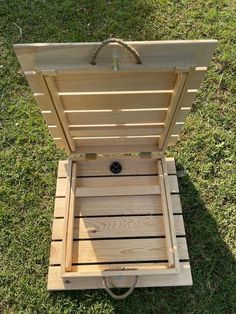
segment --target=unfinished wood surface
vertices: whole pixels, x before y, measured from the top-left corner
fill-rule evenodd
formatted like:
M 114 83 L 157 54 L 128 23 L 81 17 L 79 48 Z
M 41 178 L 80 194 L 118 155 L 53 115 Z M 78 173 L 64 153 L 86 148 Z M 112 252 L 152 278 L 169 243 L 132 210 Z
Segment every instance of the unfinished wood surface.
M 123 216 L 121 217 L 117 217 L 75 218 L 74 220 L 73 239 L 86 239 L 109 238 L 132 237 L 142 237 L 144 236 L 149 237 L 164 236 L 165 232 L 163 222 L 163 216 Z M 63 234 L 64 219 L 54 219 L 53 223 L 52 236 L 52 240 L 62 240 Z M 176 235 L 181 236 L 185 235 L 185 233 L 182 215 L 174 215 L 174 222 L 176 231 Z
M 47 111 L 51 113 L 52 117 L 53 117 L 49 124 L 56 125 L 57 127 L 58 132 L 57 136 L 60 140 L 59 146 L 64 149 L 68 152 L 69 152 L 74 148 L 72 147 L 71 147 L 67 137 L 68 133 L 66 134 L 62 123 L 59 115 L 54 104 L 47 86 L 42 75 L 38 75 L 37 83 L 40 87 L 40 93 L 44 96 L 44 100 L 47 105 Z M 30 81 L 28 76 L 26 75 L 27 80 L 31 85 L 31 81 Z M 41 110 L 45 110 L 45 108 L 41 107 L 41 102 L 39 105 L 41 109 Z M 45 119 L 46 123 L 48 122 Z
M 79 278 L 71 278 L 66 284 L 60 276 L 60 266 L 50 266 L 49 269 L 48 280 L 48 284 L 47 288 L 52 291 L 55 290 L 66 290 L 89 289 L 93 289 L 104 288 L 103 283 L 101 277 Z M 192 285 L 192 278 L 191 273 L 190 266 L 189 262 L 180 262 L 180 270 L 179 274 L 169 275 L 160 275 L 144 276 L 140 276 L 136 287 L 155 287 L 178 286 L 185 286 Z M 114 287 L 130 287 L 133 282 L 133 278 L 124 276 L 120 276 L 120 277 L 112 279 Z M 103 265 L 100 265 L 100 266 L 102 270 Z M 90 265 L 85 267 L 91 267 Z
M 179 255 L 177 242 L 176 235 L 175 225 L 173 215 L 172 205 L 170 197 L 170 194 L 171 188 L 169 183 L 167 169 L 165 163 L 165 158 L 161 158 L 163 159 L 157 161 L 157 165 L 158 169 L 160 186 L 161 190 L 161 195 L 163 207 L 163 216 L 167 245 L 167 249 L 170 255 L 171 259 L 168 259 L 171 266 L 171 261 L 178 270 L 179 266 Z
M 194 66 L 201 67 L 207 66 L 217 45 L 217 40 L 174 40 L 172 41 L 139 41 L 127 42 L 131 45 L 138 51 L 144 64 L 154 69 L 154 71 L 158 68 L 167 68 L 184 67 L 192 65 L 194 60 Z M 25 71 L 35 71 L 35 69 L 54 69 L 62 70 L 75 68 L 78 71 L 88 70 L 89 60 L 93 53 L 100 43 L 96 42 L 94 43 L 60 43 L 18 44 L 14 45 L 14 49 L 17 55 L 24 72 Z M 105 71 L 111 72 L 111 59 L 115 48 L 118 53 L 122 64 L 121 71 L 129 70 L 133 71 L 134 67 L 143 71 L 144 67 L 135 64 L 134 59 L 127 50 L 116 44 L 110 44 L 104 49 L 103 53 L 99 55 L 98 66 L 89 65 L 89 71 Z M 191 61 L 189 60 L 191 55 Z
M 167 260 L 166 242 L 164 238 L 144 239 L 134 238 L 136 239 L 93 240 L 73 241 L 73 255 L 72 260 L 73 264 L 78 263 L 98 263 L 125 262 L 130 261 L 134 262 L 151 261 L 163 261 Z M 55 265 L 60 264 L 62 249 L 62 242 L 56 241 L 51 243 L 50 261 L 50 265 Z M 177 243 L 180 259 L 187 259 L 189 258 L 187 249 L 186 240 L 185 238 L 177 238 Z
M 114 175 L 110 177 L 81 177 L 77 178 L 76 186 L 79 187 L 112 187 L 141 185 L 142 186 L 156 185 L 160 182 L 158 176 L 151 176 L 147 175 L 143 176 L 114 176 Z
M 161 75 L 158 73 L 141 73 L 137 72 L 129 73 L 124 73 L 117 71 L 117 73 L 105 74 L 101 74 L 93 75 L 89 74 L 69 75 L 56 75 L 56 81 L 57 87 L 59 92 L 96 92 L 119 91 L 126 91 L 149 90 L 172 90 L 176 79 L 176 74 L 173 72 L 162 72 Z
M 133 93 L 133 94 L 127 92 L 114 94 L 102 94 L 87 95 L 65 94 L 61 95 L 65 110 L 113 110 L 130 109 L 134 109 L 143 108 L 141 109 L 150 108 L 166 108 L 169 102 L 172 93 L 171 89 L 169 92 L 154 91 L 154 92 Z
M 187 262 L 180 262 L 180 273 L 176 275 L 176 270 L 168 269 L 164 226 L 163 221 L 163 210 L 160 200 L 160 195 L 152 195 L 142 196 L 91 197 L 76 198 L 75 203 L 75 217 L 82 217 L 74 219 L 73 238 L 73 255 L 71 272 L 61 273 L 64 279 L 68 280 L 68 284 L 64 283 L 61 289 L 66 290 L 65 286 L 73 282 L 75 287 L 83 289 L 90 284 L 94 287 L 96 279 L 102 276 L 109 277 L 113 283 L 118 285 L 116 276 L 114 280 L 114 274 L 118 274 L 123 281 L 122 285 L 128 287 L 130 278 L 135 274 L 144 274 L 138 278 L 156 278 L 155 286 L 159 286 L 159 278 L 165 278 L 170 281 L 185 285 L 191 284 L 191 273 Z M 60 290 L 59 286 L 53 288 L 53 284 L 59 284 L 60 278 L 53 278 L 51 270 L 60 269 L 60 258 L 62 250 L 62 231 L 64 224 L 63 202 L 65 198 L 56 198 L 55 211 L 55 218 L 53 224 L 52 242 L 50 264 L 56 266 L 50 266 L 48 284 L 48 290 Z M 176 231 L 178 247 L 181 261 L 189 260 L 182 215 L 174 215 L 174 223 Z M 78 186 L 86 185 L 86 188 L 96 188 L 96 179 L 102 179 L 102 189 L 111 183 L 112 177 L 93 178 L 85 176 L 76 178 Z M 174 205 L 173 210 L 174 214 L 181 213 L 179 194 L 171 195 L 171 201 Z M 141 176 L 139 182 L 141 187 L 147 183 L 153 183 L 156 177 L 156 172 L 151 176 Z M 60 162 L 62 168 L 58 171 L 63 181 L 68 172 L 66 162 Z M 176 177 L 176 171 L 173 159 L 168 159 L 168 170 L 173 173 L 172 177 Z M 122 181 L 118 183 L 124 183 L 131 179 L 130 184 L 134 183 L 133 176 L 129 177 L 118 176 L 114 178 Z M 152 159 L 146 159 L 149 165 L 146 169 L 154 171 Z M 88 164 L 83 160 L 78 160 L 78 166 L 85 164 L 85 170 Z M 100 160 L 89 161 L 95 167 Z M 101 166 L 109 162 L 109 158 L 104 162 Z M 86 285 L 82 282 L 86 275 Z M 187 271 L 181 266 L 185 263 Z M 141 212 L 146 216 L 138 216 Z M 80 211 L 76 214 L 77 206 Z M 110 250 L 114 250 L 111 255 Z M 157 159 L 154 158 L 156 164 Z
M 110 166 L 112 162 L 116 161 L 122 164 L 122 172 L 115 177 L 120 177 L 120 175 L 152 175 L 157 174 L 157 170 L 156 165 L 157 159 L 156 157 L 150 158 L 143 158 L 132 156 L 127 156 L 123 157 L 119 156 L 106 157 L 104 156 L 96 160 L 92 160 L 76 159 L 79 166 L 79 172 L 77 172 L 77 176 L 81 177 L 88 176 L 104 176 L 111 175 Z M 67 166 L 68 160 L 61 160 L 58 164 L 58 178 L 67 178 Z M 166 163 L 169 175 L 176 174 L 176 169 L 175 165 L 174 158 L 166 158 Z
M 127 124 L 150 123 L 163 123 L 167 112 L 166 108 L 161 110 L 155 111 L 111 111 L 105 112 L 101 111 L 95 112 L 87 112 L 67 111 L 65 112 L 69 125 L 102 125 L 117 124 L 115 125 L 123 124 Z
M 72 138 L 69 133 L 68 128 L 68 120 L 64 112 L 63 104 L 62 103 L 57 90 L 55 81 L 53 77 L 47 77 L 46 75 L 45 80 L 46 84 L 50 94 L 56 111 L 58 116 L 60 117 L 60 122 L 62 126 L 63 130 L 63 131 L 66 135 L 67 140 L 70 146 L 72 151 L 76 150 L 75 149 L 75 144 Z M 54 113 L 52 112 L 51 112 L 52 114 Z
M 165 150 L 167 145 L 175 144 L 186 117 L 190 110 L 195 95 L 206 72 L 208 63 L 216 45 L 216 41 L 136 42 L 131 43 L 139 52 L 143 61 L 142 65 L 137 65 L 126 49 L 115 44 L 108 45 L 98 57 L 97 65 L 93 66 L 88 61 L 98 43 L 64 44 L 40 44 L 18 45 L 14 46 L 24 72 L 39 104 L 44 118 L 57 145 L 66 148 L 65 139 L 68 143 L 70 151 L 83 153 L 96 152 L 100 153 L 109 152 L 134 152 L 143 151 L 149 148 L 151 151 Z M 111 65 L 112 56 L 115 51 L 119 54 L 120 71 L 113 71 Z M 188 84 L 179 84 L 177 77 L 183 77 L 185 72 L 191 70 L 191 79 L 188 75 Z M 163 128 L 142 130 L 141 124 L 157 124 L 162 123 Z M 43 75 L 49 87 L 47 92 L 42 82 Z M 131 124 L 135 124 L 134 129 L 130 128 Z M 53 101 L 54 110 L 50 109 Z M 47 96 L 48 92 L 50 93 L 50 101 Z M 97 130 L 98 126 L 103 129 Z
M 57 182 L 56 195 L 56 197 L 63 197 L 65 196 L 66 186 L 66 179 L 64 178 L 59 178 Z M 171 190 L 171 193 L 177 193 L 179 192 L 177 180 L 176 176 L 170 175 L 168 177 Z M 98 192 L 95 192 L 95 186 L 93 190 L 92 189 L 92 187 L 90 187 L 91 191 L 92 191 L 96 194 L 97 193 L 100 195 L 99 191 L 101 191 L 101 188 L 99 188 L 99 185 L 103 178 L 98 177 L 96 179 Z M 150 186 L 150 192 L 156 190 L 158 195 L 159 194 L 158 190 L 159 192 L 158 186 L 151 184 L 153 185 L 148 185 Z M 134 185 L 141 191 L 144 186 L 144 185 Z M 131 185 L 123 185 L 124 189 L 127 187 L 133 188 L 132 187 Z M 148 194 L 148 186 L 146 186 L 147 190 L 145 190 L 146 192 L 141 195 Z M 122 186 L 116 186 L 116 190 L 118 191 L 118 187 L 122 189 Z M 109 193 L 109 187 L 106 187 L 107 191 L 108 195 Z M 79 193 L 77 189 L 76 195 L 77 197 L 80 192 Z M 85 188 L 84 188 L 83 187 L 84 191 L 89 190 Z M 138 195 L 137 191 L 134 195 Z M 80 190 L 82 194 L 82 187 Z M 113 179 L 114 183 L 115 185 L 115 179 L 114 181 Z M 87 192 L 85 192 L 84 197 L 86 193 Z M 150 193 L 151 194 L 153 194 L 154 193 Z M 112 194 L 115 195 L 117 194 Z
M 74 126 L 73 125 L 69 127 L 69 129 L 70 133 L 73 138 L 94 137 L 98 137 L 127 136 L 133 136 L 156 135 L 154 136 L 161 135 L 163 132 L 163 125 L 156 126 L 151 124 L 150 125 L 130 126 L 128 127 L 123 125 L 117 126 L 106 126 L 104 125 L 100 127 Z M 179 127 L 180 126 L 176 126 L 175 130 L 178 131 Z
M 65 230 L 64 229 L 64 234 L 66 234 L 66 238 L 64 238 L 66 248 L 65 251 L 65 257 L 62 259 L 65 259 L 65 269 L 66 271 L 70 271 L 72 266 L 72 251 L 73 247 L 74 231 L 73 233 L 74 227 L 74 210 L 75 204 L 76 184 L 77 162 L 72 162 L 72 172 L 70 188 L 70 197 L 68 211 L 66 208 L 64 213 L 68 215 L 68 223 L 63 226 Z
M 120 193 L 117 189 L 117 194 L 113 194 L 114 196 L 116 195 L 128 195 L 132 194 L 132 191 L 134 191 L 134 195 L 138 195 L 138 190 L 140 191 L 140 195 L 151 194 L 160 194 L 160 191 L 158 185 L 152 185 L 148 185 L 151 187 L 152 186 L 152 189 L 147 186 L 143 185 L 137 185 L 136 184 L 134 189 L 133 187 L 128 185 L 124 185 L 120 187 Z M 87 188 L 83 187 L 85 188 L 78 188 L 76 192 L 76 196 L 80 195 L 85 197 L 86 195 L 89 196 L 89 188 L 91 192 L 95 193 L 94 195 L 98 194 L 98 195 L 102 196 L 102 188 L 97 187 L 99 188 L 91 187 Z M 56 193 L 56 197 L 64 197 L 66 192 L 66 179 L 62 178 L 59 178 L 57 184 Z M 178 193 L 179 189 L 178 188 L 177 180 L 176 176 L 169 175 L 169 180 L 171 189 L 171 193 Z M 104 187 L 104 192 L 108 197 L 111 192 L 109 192 L 109 187 Z M 130 193 L 128 190 L 126 193 L 128 194 L 123 194 L 121 193 L 125 192 L 126 188 L 130 188 Z M 97 181 L 99 185 L 99 178 Z M 136 187 L 136 193 L 135 190 Z M 115 190 L 114 193 L 116 193 Z
M 72 160 L 68 160 L 67 175 L 66 182 L 66 186 L 64 202 L 63 215 L 64 219 L 63 230 L 63 239 L 65 239 L 65 241 L 63 241 L 62 246 L 61 263 L 60 261 L 61 267 L 61 273 L 63 273 L 65 271 L 66 267 L 66 254 L 67 248 L 66 241 L 68 233 L 67 227 L 68 225 L 69 216 L 68 213 L 70 206 L 71 190 L 72 170 Z
M 75 204 L 75 216 L 89 216 L 126 215 L 146 215 L 161 214 L 162 212 L 161 202 L 160 195 L 143 195 L 141 196 L 118 196 L 93 198 L 85 197 L 80 199 L 76 197 Z M 55 199 L 55 204 L 54 217 L 60 218 L 64 217 L 65 197 L 60 197 Z M 179 194 L 175 195 L 171 195 L 171 199 L 173 208 L 173 213 L 178 214 L 182 213 Z
M 160 189 L 158 185 L 147 185 L 149 186 L 143 185 L 144 186 L 138 185 L 134 185 L 132 186 L 127 186 L 105 187 L 80 187 L 76 189 L 76 197 L 94 197 L 115 196 L 123 196 L 132 195 L 130 196 L 139 195 L 153 195 L 160 194 Z
M 166 247 L 167 251 L 168 263 L 170 267 L 176 267 L 176 266 L 173 253 L 173 234 L 171 229 L 170 220 L 171 219 L 173 219 L 173 214 L 169 215 L 169 209 L 166 198 L 166 192 L 163 178 L 163 174 L 161 166 L 161 160 L 157 160 L 157 167 L 159 176 L 160 190 L 161 202 L 162 206 L 163 218 L 163 223 L 165 234 Z M 176 236 L 175 234 L 174 237 Z
M 114 146 L 118 147 L 118 151 L 120 149 L 121 145 L 125 145 L 136 146 L 142 147 L 142 145 L 152 145 L 157 147 L 159 140 L 159 136 L 153 135 L 155 136 L 139 136 L 141 137 L 136 136 L 131 138 L 132 137 L 118 137 L 114 136 L 114 137 L 101 138 L 97 137 L 93 138 L 82 138 L 84 137 L 78 138 L 74 138 L 76 146 L 83 145 L 80 147 L 91 147 L 93 152 L 98 150 L 94 150 L 95 145 L 97 147 L 109 147 L 113 145 Z

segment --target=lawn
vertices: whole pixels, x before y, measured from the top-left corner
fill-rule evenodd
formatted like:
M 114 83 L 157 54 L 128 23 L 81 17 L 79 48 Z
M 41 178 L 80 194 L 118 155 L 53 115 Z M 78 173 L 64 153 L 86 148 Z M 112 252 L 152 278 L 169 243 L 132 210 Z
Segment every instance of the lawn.
M 122 313 L 152 314 L 163 313 L 236 313 L 236 264 L 235 260 L 236 224 L 236 80 L 236 2 L 232 0 L 159 1 L 149 0 L 80 1 L 65 0 L 61 1 L 45 0 L 0 0 L 0 106 L 1 114 L 0 133 L 0 170 L 1 176 L 0 201 L 0 313 Z M 194 284 L 192 287 L 136 289 L 130 297 L 123 301 L 114 301 L 103 290 L 48 293 L 46 288 L 54 194 L 58 159 L 65 157 L 65 153 L 55 148 L 25 79 L 21 72 L 12 48 L 13 43 L 101 41 L 111 36 L 132 40 L 200 39 L 214 38 L 219 40 L 218 48 L 177 145 L 168 151 L 168 156 L 175 156 L 180 175 L 179 181 Z M 17 27 L 14 22 L 22 29 L 22 38 Z

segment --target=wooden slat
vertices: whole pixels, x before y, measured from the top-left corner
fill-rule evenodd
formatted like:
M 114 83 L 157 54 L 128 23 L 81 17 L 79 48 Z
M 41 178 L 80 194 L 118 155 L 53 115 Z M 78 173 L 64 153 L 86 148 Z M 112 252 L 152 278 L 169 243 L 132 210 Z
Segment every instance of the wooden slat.
M 93 71 L 108 71 L 112 72 L 111 59 L 115 48 L 122 63 L 121 71 L 138 69 L 136 70 L 144 71 L 145 67 L 137 66 L 133 57 L 126 49 L 115 44 L 109 44 L 99 57 L 97 66 L 89 66 L 88 56 L 91 56 L 100 43 L 71 43 L 49 44 L 18 44 L 14 45 L 14 49 L 24 71 L 34 71 L 36 66 L 39 69 L 53 69 L 62 70 L 66 68 L 71 69 Z M 156 41 L 128 42 L 140 53 L 143 63 L 149 69 L 164 68 L 168 67 L 171 68 L 189 66 L 194 62 L 196 67 L 203 67 L 208 65 L 217 44 L 217 40 L 177 40 L 173 41 Z
M 72 137 L 89 137 L 124 136 L 135 136 L 156 135 L 160 135 L 162 134 L 164 129 L 164 125 L 155 126 L 146 124 L 148 125 L 130 126 L 128 127 L 124 125 L 122 126 L 106 126 L 98 127 L 76 126 L 70 126 L 69 130 Z M 183 123 L 179 123 L 174 126 L 173 130 L 173 134 L 179 134 L 181 130 L 183 127 Z
M 162 213 L 161 201 L 160 200 L 160 195 L 147 195 L 145 196 L 115 196 L 109 197 L 89 198 L 81 198 L 83 199 L 76 198 L 75 209 L 75 216 L 96 216 L 119 215 L 129 215 L 158 214 Z M 55 206 L 54 217 L 64 217 L 65 198 L 55 198 Z M 182 210 L 179 195 L 171 195 L 172 204 L 174 213 L 182 213 Z
M 70 135 L 69 131 L 68 130 L 68 121 L 66 116 L 64 113 L 64 108 L 57 90 L 55 81 L 53 77 L 44 76 L 46 77 L 44 78 L 46 83 L 54 105 L 57 115 L 60 119 L 60 124 L 61 124 L 67 140 L 70 147 L 71 151 L 74 151 L 75 149 L 75 145 L 74 141 Z M 53 111 L 52 114 L 54 114 Z
M 57 138 L 60 138 L 57 142 L 59 147 L 64 149 L 68 152 L 70 152 L 70 148 L 69 144 L 65 135 L 65 131 L 62 124 L 59 116 L 58 115 L 54 105 L 50 94 L 43 78 L 41 75 L 37 75 L 37 80 L 35 83 L 35 87 L 32 86 L 34 90 L 38 89 L 36 90 L 44 95 L 45 102 L 46 102 L 48 107 L 47 109 L 49 113 L 50 111 L 50 121 L 47 120 L 48 115 L 46 113 L 42 115 L 47 124 L 56 125 L 57 125 L 58 129 L 58 134 Z M 32 85 L 30 78 L 30 77 L 32 77 L 27 75 L 26 77 L 29 83 Z
M 176 76 L 175 72 L 164 72 L 160 75 L 157 73 L 122 73 L 118 71 L 110 74 L 96 74 L 98 75 L 91 74 L 69 75 L 56 75 L 56 81 L 57 87 L 59 92 L 91 92 L 114 91 L 125 91 L 148 90 L 172 90 L 175 82 Z
M 77 146 L 76 151 L 76 153 L 81 154 L 87 154 L 96 152 L 98 154 L 111 154 L 115 153 L 120 154 L 125 153 L 123 154 L 136 153 L 140 153 L 140 151 L 145 152 L 155 152 L 160 153 L 160 150 L 157 145 L 158 145 L 158 140 L 156 144 L 149 144 L 140 140 L 137 142 L 136 140 L 136 144 L 130 144 L 130 142 L 126 142 L 126 144 L 118 145 L 113 145 L 114 143 L 107 145 L 100 145 L 102 144 L 96 145 L 83 145 Z
M 174 89 L 174 90 L 171 101 L 170 108 L 167 114 L 165 124 L 165 129 L 163 133 L 159 142 L 159 146 L 162 151 L 164 151 L 166 146 L 167 146 L 169 138 L 170 138 L 171 132 L 170 127 L 171 129 L 176 122 L 176 118 L 174 121 L 172 116 L 176 115 L 177 109 L 180 110 L 181 106 L 181 98 L 183 89 L 186 89 L 186 83 L 189 77 L 189 71 L 185 71 L 187 72 L 178 72 L 178 74 Z M 168 141 L 167 139 L 168 136 Z
M 166 165 L 165 159 L 164 156 L 161 160 L 157 162 L 157 165 L 159 169 L 159 173 L 160 179 L 159 177 L 160 187 L 162 183 L 164 186 L 164 192 L 162 196 L 166 197 L 165 198 L 165 204 L 167 209 L 166 213 L 163 207 L 163 217 L 165 220 L 165 214 L 167 219 L 167 224 L 166 224 L 164 219 L 165 227 L 166 240 L 168 235 L 170 235 L 171 244 L 169 249 L 172 254 L 173 261 L 175 268 L 179 269 L 179 253 L 177 247 L 175 224 L 173 214 L 172 204 L 170 195 L 172 188 L 169 182 L 167 166 Z M 177 181 L 177 185 L 178 187 L 178 183 Z
M 160 191 L 161 200 L 163 216 L 163 223 L 165 235 L 166 246 L 168 261 L 169 267 L 176 267 L 173 251 L 173 240 L 170 223 L 170 219 L 173 219 L 172 212 L 170 216 L 169 211 L 169 209 L 166 198 L 166 192 L 163 177 L 162 167 L 161 163 L 162 164 L 161 160 L 157 160 L 157 167 L 159 175 Z
M 144 93 L 132 94 L 123 92 L 123 94 L 118 93 L 115 95 L 111 95 L 107 94 L 103 95 L 62 95 L 61 98 L 63 102 L 64 108 L 67 110 L 103 110 L 108 109 L 115 110 L 126 109 L 149 108 L 164 108 L 168 106 L 171 94 L 171 92 L 162 92 Z
M 81 187 L 76 189 L 76 197 L 93 197 L 114 196 L 118 196 L 137 195 L 147 195 L 160 194 L 160 189 L 158 185 L 148 185 L 150 186 L 142 185 L 144 186 L 138 185 L 134 185 L 132 186 L 128 186 L 106 187 Z
M 63 209 L 64 222 L 63 235 L 63 239 L 65 239 L 66 240 L 62 242 L 61 262 L 61 273 L 65 272 L 66 268 L 66 254 L 67 248 L 66 241 L 68 232 L 67 228 L 69 219 L 69 214 L 68 216 L 70 205 L 71 194 L 72 166 L 72 160 L 68 160 L 67 176 L 66 181 L 67 179 L 66 186 L 66 191 L 65 196 L 66 194 L 65 201 L 65 205 Z
M 158 185 L 159 179 L 158 181 L 158 176 L 137 176 L 139 177 L 133 176 L 124 177 L 118 176 L 113 176 L 109 177 L 97 177 L 81 178 L 77 178 L 77 181 L 76 186 L 79 187 L 113 187 L 141 185 L 142 186 L 154 185 Z
M 74 239 L 103 238 L 135 237 L 150 236 L 165 236 L 163 221 L 163 216 L 123 216 L 121 217 L 113 217 L 79 218 L 74 218 L 74 231 L 73 235 Z M 62 240 L 63 233 L 62 232 L 64 224 L 64 219 L 54 219 L 53 223 L 52 236 L 52 240 Z M 185 235 L 185 233 L 182 215 L 175 215 L 174 218 L 175 227 L 176 231 L 176 235 Z
M 118 147 L 117 150 L 120 151 L 120 147 L 123 146 L 127 147 L 128 146 L 137 146 L 141 147 L 144 145 L 152 145 L 158 147 L 159 137 L 160 136 L 153 136 L 155 137 L 150 136 L 144 137 L 143 136 L 139 137 L 135 137 L 130 138 L 124 137 L 119 137 L 97 138 L 77 138 L 73 137 L 76 147 L 76 151 L 78 151 L 78 148 L 85 147 L 92 147 L 92 151 L 94 152 L 94 147 L 105 147 L 109 147 L 109 149 L 111 145 Z
M 120 162 L 122 166 L 122 170 L 121 175 L 148 175 L 157 174 L 156 164 L 157 158 L 142 158 L 133 156 L 131 157 L 122 157 L 118 156 L 108 157 L 103 157 L 96 160 L 88 160 L 78 159 L 79 168 L 79 172 L 77 172 L 77 176 L 104 176 L 111 175 L 110 168 L 111 163 L 115 161 Z M 67 160 L 62 160 L 64 161 L 59 161 L 58 166 L 58 178 L 63 178 L 67 177 Z M 176 174 L 176 170 L 175 165 L 174 158 L 166 158 L 166 162 L 168 170 L 168 174 Z
M 139 239 L 108 240 L 92 240 L 74 241 L 73 246 L 73 263 L 77 263 L 78 261 L 81 263 L 118 262 L 133 261 L 131 262 L 140 261 L 149 261 L 158 260 L 162 261 L 167 259 L 165 243 L 165 239 L 161 238 L 147 239 Z M 51 242 L 50 265 L 60 264 L 61 251 L 62 241 Z M 178 238 L 177 242 L 180 259 L 187 259 L 189 258 L 187 250 L 186 239 L 184 238 Z
M 149 126 L 149 127 L 145 125 L 145 127 L 130 126 L 130 127 L 121 126 L 105 127 L 106 126 L 100 127 L 70 127 L 70 133 L 72 137 L 90 137 L 123 136 L 137 136 L 154 135 L 158 135 L 162 134 L 163 130 L 163 126 Z
M 63 237 L 65 242 L 65 269 L 66 271 L 70 271 L 72 266 L 72 255 L 74 232 L 73 233 L 74 227 L 74 215 L 75 203 L 76 183 L 77 164 L 76 162 L 72 162 L 72 173 L 70 191 L 70 196 L 68 210 L 65 209 L 65 211 L 68 216 L 68 223 L 64 225 L 64 233 L 67 237 Z
M 111 109 L 126 109 L 149 108 L 165 108 L 169 106 L 170 100 L 172 93 L 171 91 L 167 92 L 152 92 L 139 93 L 137 92 L 132 94 L 127 92 L 122 93 L 95 95 L 97 94 L 85 95 L 73 95 L 75 94 L 61 96 L 65 110 L 93 110 L 100 109 L 98 110 Z M 50 110 L 47 100 L 46 96 L 42 93 L 35 93 L 34 96 L 41 110 Z M 183 107 L 189 107 L 194 101 L 197 94 L 197 89 L 190 90 L 187 91 L 187 92 L 182 104 Z M 127 98 L 127 102 L 123 100 Z
M 98 277 L 88 278 L 74 278 L 70 280 L 65 283 L 60 276 L 60 266 L 50 266 L 49 269 L 48 280 L 48 284 L 47 288 L 52 291 L 55 290 L 95 289 L 96 289 L 105 287 L 103 285 L 102 278 Z M 180 262 L 180 273 L 172 275 L 162 275 L 142 276 L 138 279 L 137 287 L 153 287 L 176 286 L 183 286 L 192 285 L 192 280 L 190 266 L 188 262 Z M 113 285 L 120 288 L 123 287 L 130 287 L 133 282 L 133 278 L 124 276 L 122 277 L 112 279 Z M 103 266 L 101 265 L 96 268 L 96 270 L 103 270 L 107 265 Z M 86 266 L 88 269 L 93 266 Z M 74 266 L 74 271 L 78 270 Z
M 149 144 L 151 150 L 156 151 L 159 144 L 161 150 L 165 150 L 167 146 L 176 142 L 182 126 L 177 128 L 175 122 L 183 122 L 191 108 L 191 104 L 207 69 L 207 65 L 212 55 L 216 45 L 216 41 L 177 41 L 175 42 L 133 42 L 132 44 L 140 50 L 143 61 L 142 65 L 135 64 L 134 58 L 122 47 L 112 44 L 107 47 L 99 57 L 97 65 L 93 66 L 89 63 L 88 57 L 99 43 L 89 43 L 58 45 L 47 44 L 42 46 L 32 45 L 18 45 L 14 47 L 30 85 L 35 95 L 47 124 L 58 125 L 54 115 L 54 111 L 50 109 L 50 105 L 46 105 L 47 100 L 41 78 L 43 73 L 48 83 L 49 91 L 58 111 L 58 116 L 71 150 L 80 153 L 88 153 L 94 151 L 99 153 L 110 152 L 133 152 L 146 149 Z M 78 125 L 108 124 L 123 125 L 129 123 L 164 123 L 164 131 L 151 134 L 151 130 L 147 132 L 140 130 L 129 133 L 121 129 L 116 133 L 111 130 L 101 130 L 96 134 L 92 128 L 87 134 L 86 129 L 81 133 L 69 134 L 67 125 L 73 126 Z M 161 142 L 148 138 L 144 141 L 138 138 L 133 142 L 125 138 L 115 138 L 115 136 L 153 135 L 162 135 Z M 186 96 L 182 92 L 183 84 L 175 84 L 177 76 L 182 76 L 191 68 L 191 77 L 183 91 Z M 111 65 L 112 55 L 115 51 L 119 54 L 120 71 L 113 71 Z M 64 135 L 55 137 L 56 144 L 62 145 L 65 139 Z M 87 139 L 98 135 L 102 137 L 111 135 L 114 139 Z M 168 116 L 165 111 L 148 111 L 144 109 L 164 109 L 169 107 Z M 108 112 L 81 112 L 81 110 L 111 110 Z M 129 111 L 131 110 L 140 109 L 145 111 Z M 64 107 L 66 112 L 60 109 Z
M 138 263 L 132 264 L 126 263 L 112 264 L 101 264 L 106 267 L 99 268 L 100 265 L 74 265 L 72 268 L 72 272 L 69 272 L 62 274 L 63 279 L 68 280 L 78 277 L 82 278 L 83 277 L 88 277 L 86 278 L 97 276 L 106 276 L 110 280 L 115 277 L 119 276 L 123 277 L 124 276 L 128 277 L 131 276 L 158 275 L 156 274 L 162 275 L 167 274 L 169 275 L 174 274 L 178 274 L 175 268 L 169 268 L 167 263 L 163 263 L 161 262 L 157 263 L 153 262 L 146 263 Z M 125 265 L 122 269 L 120 265 Z M 74 272 L 73 267 L 75 270 Z
M 93 125 L 114 124 L 118 124 L 151 123 L 163 123 L 166 115 L 167 110 L 161 110 L 159 111 L 133 111 L 129 112 L 125 111 L 98 112 L 66 112 L 66 116 L 70 125 Z
M 65 196 L 66 186 L 66 179 L 62 178 L 59 178 L 57 182 L 56 195 L 56 197 L 63 197 Z M 169 180 L 172 194 L 173 193 L 177 193 L 179 192 L 177 179 L 176 176 L 169 175 Z M 140 191 L 144 185 L 136 185 L 138 189 L 138 187 L 140 187 Z M 97 186 L 99 186 L 99 179 L 101 179 L 102 178 L 97 178 Z M 157 189 L 155 187 L 153 191 Z M 128 186 L 132 187 L 129 185 L 127 185 L 128 188 Z M 92 186 L 91 189 L 90 187 L 91 191 L 92 191 Z M 137 195 L 137 193 L 133 194 L 136 195 Z M 86 189 L 89 190 L 89 189 L 90 188 Z M 149 193 L 144 193 L 147 194 Z M 151 194 L 153 194 L 152 192 Z M 100 196 L 102 196 L 101 194 Z M 115 183 L 115 180 L 114 181 Z M 126 185 L 125 186 L 126 188 Z M 147 187 L 148 189 L 148 186 Z M 158 192 L 158 189 L 157 190 Z

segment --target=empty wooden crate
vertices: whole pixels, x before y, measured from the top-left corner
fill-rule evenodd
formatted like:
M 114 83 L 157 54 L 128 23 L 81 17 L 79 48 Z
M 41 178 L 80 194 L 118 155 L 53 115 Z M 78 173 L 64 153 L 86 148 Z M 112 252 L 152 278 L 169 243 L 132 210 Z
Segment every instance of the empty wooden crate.
M 125 298 L 136 287 L 192 285 L 192 281 L 174 158 L 166 158 L 164 154 L 168 145 L 175 144 L 198 90 L 216 46 L 216 40 L 185 41 L 124 42 L 115 38 L 99 43 L 35 44 L 22 44 L 13 46 L 52 136 L 58 146 L 69 152 L 69 160 L 59 161 L 48 280 L 48 290 L 59 290 L 104 288 L 115 298 Z M 124 295 L 118 296 L 111 291 L 111 287 L 126 287 L 130 289 Z

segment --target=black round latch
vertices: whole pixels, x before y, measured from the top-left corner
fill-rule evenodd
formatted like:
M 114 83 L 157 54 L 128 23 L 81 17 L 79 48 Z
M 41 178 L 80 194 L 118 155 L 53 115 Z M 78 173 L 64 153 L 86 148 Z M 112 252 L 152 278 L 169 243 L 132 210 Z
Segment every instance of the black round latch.
M 110 166 L 110 171 L 115 174 L 118 174 L 122 171 L 122 167 L 120 163 L 118 162 L 113 162 Z

